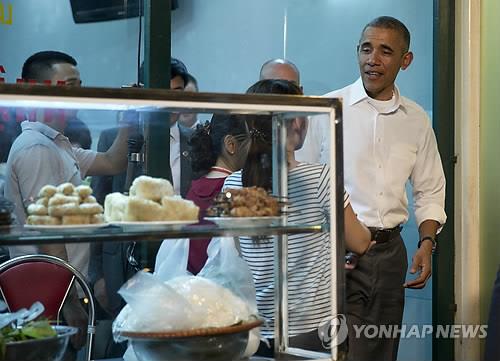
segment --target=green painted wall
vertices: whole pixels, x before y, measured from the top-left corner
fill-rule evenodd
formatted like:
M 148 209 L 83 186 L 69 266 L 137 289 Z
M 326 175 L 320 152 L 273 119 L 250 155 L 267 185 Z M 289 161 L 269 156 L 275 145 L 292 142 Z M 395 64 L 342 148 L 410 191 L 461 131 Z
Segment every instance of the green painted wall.
M 480 167 L 480 201 L 481 205 L 480 214 L 481 240 L 480 253 L 481 319 L 483 323 L 487 320 L 489 310 L 493 281 L 500 263 L 500 24 L 499 20 L 500 12 L 500 0 L 483 0 L 481 11 L 481 87 L 480 142 L 481 146 L 480 153 L 481 162 Z

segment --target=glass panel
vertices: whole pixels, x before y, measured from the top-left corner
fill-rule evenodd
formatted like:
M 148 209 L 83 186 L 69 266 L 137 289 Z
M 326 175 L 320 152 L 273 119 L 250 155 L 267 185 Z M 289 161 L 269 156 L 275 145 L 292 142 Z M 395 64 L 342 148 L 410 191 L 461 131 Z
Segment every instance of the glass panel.
M 308 169 L 314 173 L 303 173 L 303 166 L 297 165 L 287 174 L 289 146 L 297 147 L 304 138 L 308 115 L 324 115 L 321 120 L 331 122 L 330 116 L 341 110 L 338 99 L 308 98 L 293 96 L 237 95 L 202 93 L 194 94 L 171 91 L 140 89 L 103 89 L 0 85 L 0 105 L 11 121 L 28 119 L 21 123 L 24 132 L 11 138 L 14 142 L 6 165 L 5 196 L 16 204 L 17 221 L 22 224 L 28 215 L 31 224 L 23 226 L 3 227 L 1 237 L 3 246 L 10 246 L 11 256 L 29 252 L 37 252 L 35 248 L 20 250 L 18 246 L 35 244 L 41 247 L 64 244 L 72 263 L 99 286 L 97 272 L 107 272 L 109 264 L 99 260 L 118 258 L 121 266 L 110 271 L 116 276 L 124 276 L 108 296 L 122 305 L 116 290 L 136 269 L 153 266 L 160 239 L 168 238 L 205 238 L 215 236 L 240 237 L 242 254 L 246 252 L 244 248 L 258 241 L 259 247 L 271 247 L 268 257 L 272 265 L 272 235 L 285 235 L 300 242 L 320 236 L 323 240 L 320 249 L 313 250 L 328 259 L 330 219 L 328 212 L 330 180 L 322 165 Z M 175 127 L 180 127 L 173 121 L 182 113 L 202 112 L 206 114 L 215 114 L 220 119 L 212 124 L 240 124 L 241 132 L 222 137 L 226 151 L 232 154 L 232 142 L 236 146 L 235 150 L 246 154 L 245 142 L 251 138 L 254 144 L 265 143 L 269 150 L 269 158 L 258 158 L 274 167 L 269 180 L 270 187 L 288 209 L 281 217 L 269 217 L 260 213 L 265 208 L 256 193 L 239 199 L 242 218 L 228 219 L 216 217 L 213 222 L 190 226 L 197 221 L 169 223 L 165 220 L 180 220 L 181 207 L 169 218 L 156 219 L 157 211 L 164 215 L 167 207 L 165 197 L 155 201 L 149 200 L 151 208 L 137 208 L 132 214 L 131 197 L 126 205 L 103 201 L 107 193 L 123 189 L 123 178 L 127 179 L 127 173 L 111 180 L 112 184 L 105 191 L 95 186 L 96 176 L 111 172 L 109 164 L 95 164 L 103 160 L 100 155 L 71 148 L 68 138 L 82 135 L 85 130 L 68 131 L 75 123 L 75 114 L 84 110 L 98 119 L 106 119 L 100 115 L 115 112 L 116 117 L 99 122 L 88 122 L 89 138 L 102 151 L 103 142 L 114 143 L 108 156 L 116 152 L 121 163 L 129 152 L 128 166 L 140 166 L 144 155 L 143 169 L 148 169 L 148 160 L 152 152 L 149 146 L 151 119 L 161 119 Z M 74 185 L 91 184 L 97 200 L 105 205 L 105 211 L 111 206 L 137 218 L 116 220 L 109 210 L 113 225 L 100 226 L 90 222 L 96 212 L 89 216 L 83 208 L 99 207 L 84 189 L 60 184 L 70 180 Z M 126 124 L 132 127 L 128 130 L 145 134 L 145 148 L 133 151 L 123 134 Z M 301 199 L 293 195 L 293 189 L 304 189 L 304 175 L 315 193 L 317 186 L 323 190 L 317 200 L 307 193 Z M 88 264 L 71 255 L 73 247 L 89 247 L 98 253 L 92 253 Z M 241 186 L 242 181 L 236 176 L 226 187 Z M 143 220 L 148 210 L 153 215 L 149 224 Z M 188 158 L 192 153 L 180 151 L 180 156 Z M 302 264 L 291 263 L 294 269 L 303 268 Z M 207 135 L 215 136 L 216 128 L 212 128 Z M 136 187 L 136 197 L 145 192 Z M 127 169 L 136 175 L 137 167 Z M 80 174 L 93 176 L 81 180 Z M 280 125 L 275 132 L 272 123 Z M 128 275 L 119 274 L 122 267 Z M 113 184 L 121 177 L 121 185 Z M 83 146 L 85 142 L 79 138 L 78 143 Z M 164 183 L 154 185 L 163 189 Z M 234 204 L 230 210 L 237 212 Z M 48 184 L 59 187 L 44 187 Z M 307 208 L 314 204 L 314 210 Z M 275 156 L 279 151 L 281 158 Z

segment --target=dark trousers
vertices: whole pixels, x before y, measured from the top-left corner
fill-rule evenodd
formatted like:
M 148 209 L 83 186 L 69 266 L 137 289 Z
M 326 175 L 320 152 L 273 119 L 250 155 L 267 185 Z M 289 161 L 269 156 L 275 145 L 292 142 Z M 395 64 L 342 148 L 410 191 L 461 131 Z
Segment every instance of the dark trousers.
M 360 258 L 355 269 L 346 271 L 346 285 L 348 336 L 348 360 L 355 361 L 396 360 L 399 343 L 399 333 L 394 337 L 373 337 L 373 332 L 360 332 L 361 325 L 369 326 L 392 325 L 391 327 L 401 327 L 404 304 L 404 283 L 408 266 L 406 249 L 400 234 L 391 240 L 384 243 L 378 243 L 371 247 L 367 253 Z
M 496 280 L 494 284 L 488 324 L 488 332 L 486 342 L 484 358 L 485 361 L 496 361 L 500 360 L 500 267 L 497 273 Z

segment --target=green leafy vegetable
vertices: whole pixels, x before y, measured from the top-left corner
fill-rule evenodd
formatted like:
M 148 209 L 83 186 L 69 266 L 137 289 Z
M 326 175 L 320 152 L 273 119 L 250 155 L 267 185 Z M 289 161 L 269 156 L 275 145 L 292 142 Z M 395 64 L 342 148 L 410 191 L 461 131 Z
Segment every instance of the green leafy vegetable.
M 46 319 L 42 321 L 32 321 L 28 323 L 21 328 L 13 328 L 10 326 L 6 326 L 0 330 L 0 361 L 4 358 L 6 348 L 6 344 L 10 342 L 20 341 L 32 339 L 39 339 L 52 337 L 56 337 L 57 333 L 52 327 Z

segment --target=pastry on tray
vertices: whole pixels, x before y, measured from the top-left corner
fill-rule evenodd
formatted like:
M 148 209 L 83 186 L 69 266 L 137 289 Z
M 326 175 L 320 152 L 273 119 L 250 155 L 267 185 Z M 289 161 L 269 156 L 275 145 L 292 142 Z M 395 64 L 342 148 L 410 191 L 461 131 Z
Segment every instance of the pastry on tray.
M 29 225 L 48 225 L 52 226 L 61 225 L 79 225 L 104 223 L 103 208 L 92 195 L 92 188 L 86 185 L 75 186 L 70 183 L 64 183 L 57 186 L 51 185 L 46 185 L 40 189 L 37 200 L 33 203 L 29 205 L 27 209 L 28 215 L 26 222 Z
M 115 192 L 107 195 L 105 199 L 104 214 L 106 221 L 111 222 L 150 222 L 173 221 L 198 221 L 199 207 L 195 205 L 192 201 L 184 199 L 174 194 L 173 188 L 171 184 L 168 180 L 146 176 L 140 176 L 134 180 L 130 189 L 130 196 Z

